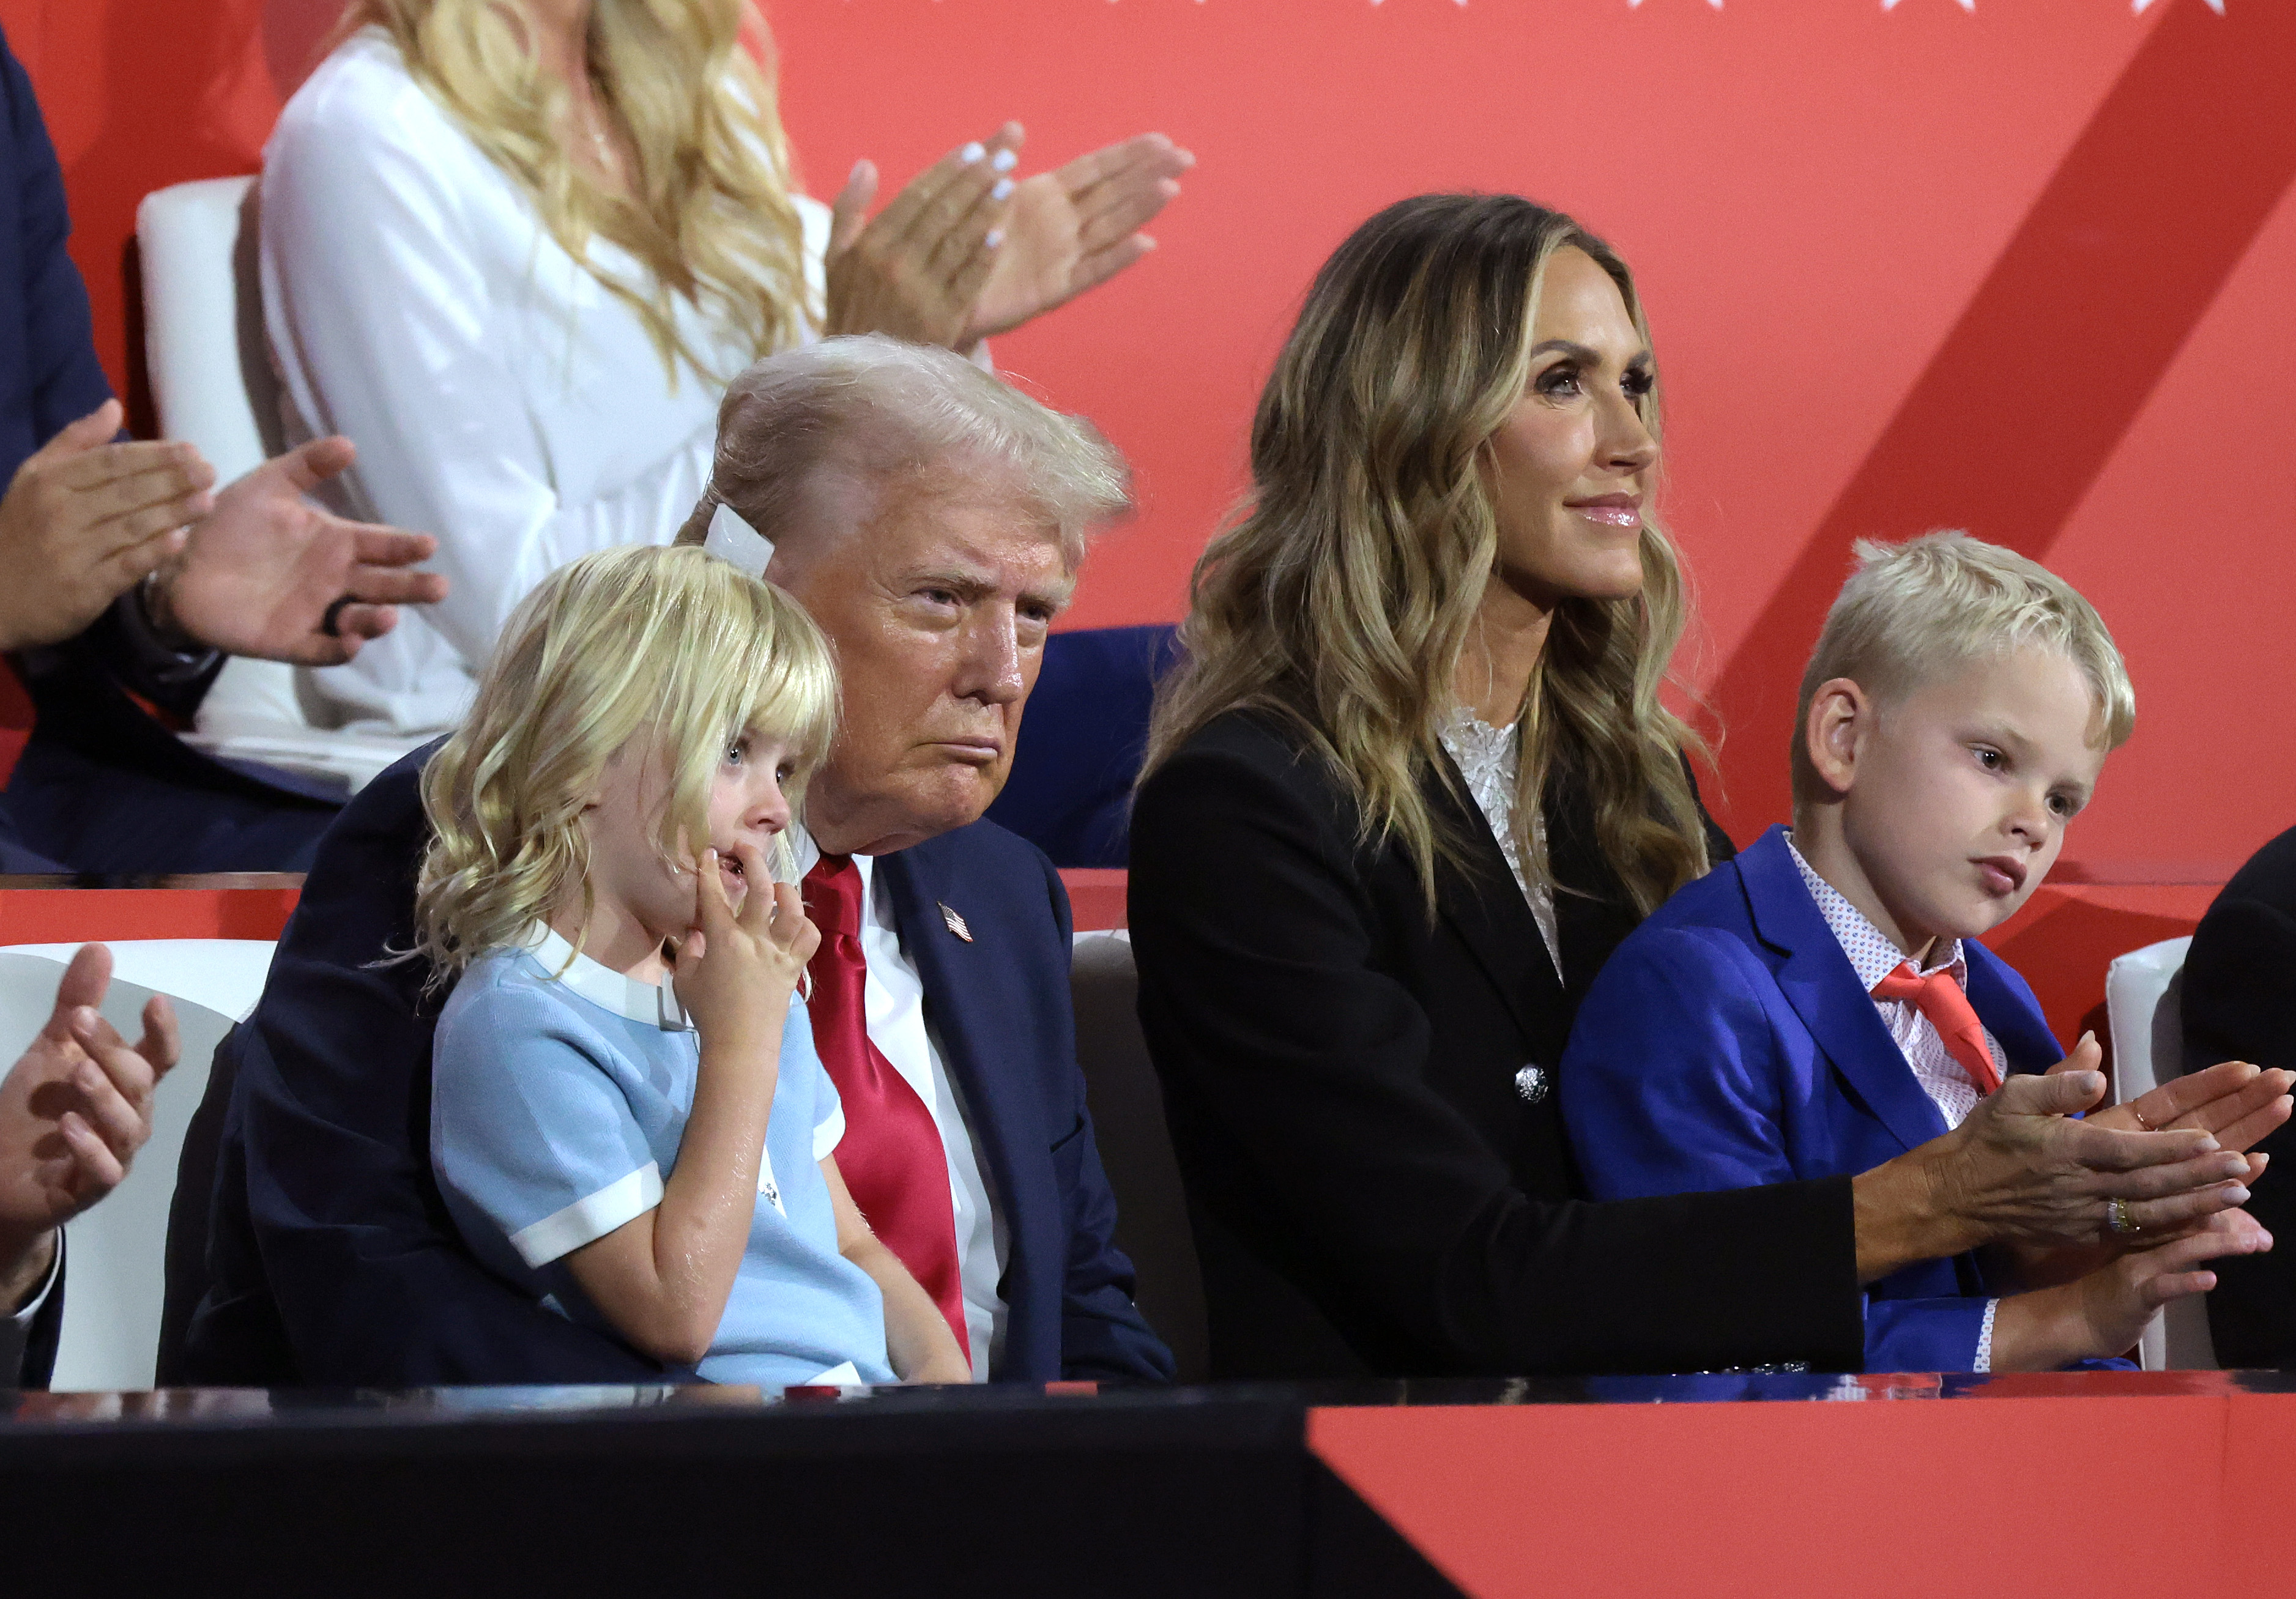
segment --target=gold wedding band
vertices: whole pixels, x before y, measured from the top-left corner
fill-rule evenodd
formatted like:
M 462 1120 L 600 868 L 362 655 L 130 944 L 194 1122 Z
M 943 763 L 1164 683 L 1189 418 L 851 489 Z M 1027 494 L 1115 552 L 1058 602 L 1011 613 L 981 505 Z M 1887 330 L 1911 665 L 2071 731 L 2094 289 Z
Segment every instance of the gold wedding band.
M 2134 1102 L 2130 1102 L 2129 1106 L 2132 1114 L 2137 1121 L 2141 1129 L 2149 1132 L 2159 1130 L 2145 1117 Z
M 2126 1201 L 2116 1197 L 2108 1201 L 2107 1226 L 2112 1234 L 2121 1236 L 2135 1235 L 2142 1231 L 2141 1226 L 2130 1220 Z

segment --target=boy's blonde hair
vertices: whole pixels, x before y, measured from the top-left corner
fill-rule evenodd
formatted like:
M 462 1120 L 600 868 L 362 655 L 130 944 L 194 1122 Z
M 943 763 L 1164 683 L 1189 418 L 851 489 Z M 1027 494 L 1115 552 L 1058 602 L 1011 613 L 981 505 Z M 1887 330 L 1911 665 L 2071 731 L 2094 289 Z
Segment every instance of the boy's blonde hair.
M 532 923 L 557 914 L 578 893 L 584 931 L 593 910 L 587 839 L 579 819 L 611 759 L 627 746 L 668 766 L 668 794 L 657 840 L 666 863 L 708 843 L 707 807 L 714 775 L 731 742 L 746 731 L 786 741 L 798 774 L 782 786 L 794 808 L 829 745 L 838 688 L 831 646 L 816 623 L 784 593 L 698 549 L 634 546 L 592 554 L 554 573 L 523 603 L 487 667 L 467 719 L 425 768 L 421 791 L 433 835 L 420 868 L 415 943 L 440 981 L 481 955 L 521 942 Z
M 2066 582 L 2026 556 L 1956 531 L 1937 531 L 1895 545 L 1863 539 L 1854 546 L 1858 563 L 1829 613 L 1801 683 L 1792 743 L 1793 798 L 1799 807 L 1824 794 L 1805 746 L 1808 715 L 1818 686 L 1834 678 L 1851 678 L 1879 702 L 1891 703 L 1979 659 L 2031 644 L 2055 651 L 2070 661 L 2087 681 L 2096 703 L 2088 734 L 2091 746 L 2116 750 L 2134 731 L 2134 693 L 2122 657 L 2095 608 Z

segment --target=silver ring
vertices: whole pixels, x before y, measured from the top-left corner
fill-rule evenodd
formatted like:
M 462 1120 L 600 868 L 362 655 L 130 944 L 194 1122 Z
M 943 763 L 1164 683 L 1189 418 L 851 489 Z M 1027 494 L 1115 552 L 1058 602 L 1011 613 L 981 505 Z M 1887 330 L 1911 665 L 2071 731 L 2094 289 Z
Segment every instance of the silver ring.
M 2114 1234 L 2120 1236 L 2132 1236 L 2142 1232 L 2142 1226 L 2130 1220 L 2127 1201 L 2116 1196 L 2109 1200 L 2107 1210 L 2107 1227 Z

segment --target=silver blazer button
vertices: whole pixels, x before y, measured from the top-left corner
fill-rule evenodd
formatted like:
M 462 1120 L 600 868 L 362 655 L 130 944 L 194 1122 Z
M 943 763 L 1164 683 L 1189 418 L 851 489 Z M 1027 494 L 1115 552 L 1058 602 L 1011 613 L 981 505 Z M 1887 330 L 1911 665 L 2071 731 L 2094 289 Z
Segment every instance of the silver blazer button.
M 1513 1081 L 1518 1094 L 1527 1103 L 1537 1104 L 1545 1100 L 1552 1090 L 1547 1072 L 1538 1064 L 1526 1064 L 1515 1074 Z

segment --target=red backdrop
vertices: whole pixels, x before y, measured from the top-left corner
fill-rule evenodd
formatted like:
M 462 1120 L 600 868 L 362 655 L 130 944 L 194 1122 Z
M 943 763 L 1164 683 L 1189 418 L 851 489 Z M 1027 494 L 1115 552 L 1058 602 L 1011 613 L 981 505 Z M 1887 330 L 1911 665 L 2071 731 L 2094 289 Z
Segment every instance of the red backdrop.
M 1669 391 L 1670 516 L 1699 582 L 1704 623 L 1685 674 L 1725 715 L 1725 818 L 1748 838 L 1782 807 L 1784 724 L 1799 665 L 1854 537 L 1957 523 L 2048 558 L 2097 601 L 2128 652 L 2140 692 L 2140 726 L 2067 849 L 2093 881 L 2210 879 L 2296 817 L 2296 726 L 2284 592 L 2296 568 L 2296 213 L 2286 195 L 2296 164 L 2296 8 L 2271 0 L 774 0 L 788 125 L 820 194 L 864 153 L 899 176 L 1012 114 L 1044 159 L 1156 126 L 1201 158 L 1149 262 L 1080 304 L 1001 343 L 999 357 L 1059 403 L 1096 417 L 1138 466 L 1145 512 L 1095 555 L 1073 626 L 1174 619 L 1190 564 L 1236 488 L 1249 406 L 1309 273 L 1352 224 L 1391 198 L 1442 185 L 1516 189 L 1573 209 L 1621 245 L 1644 283 Z M 272 116 L 335 10 L 332 0 L 0 0 L 0 22 L 35 77 L 69 178 L 106 364 L 133 393 L 132 208 L 152 187 L 253 167 Z

